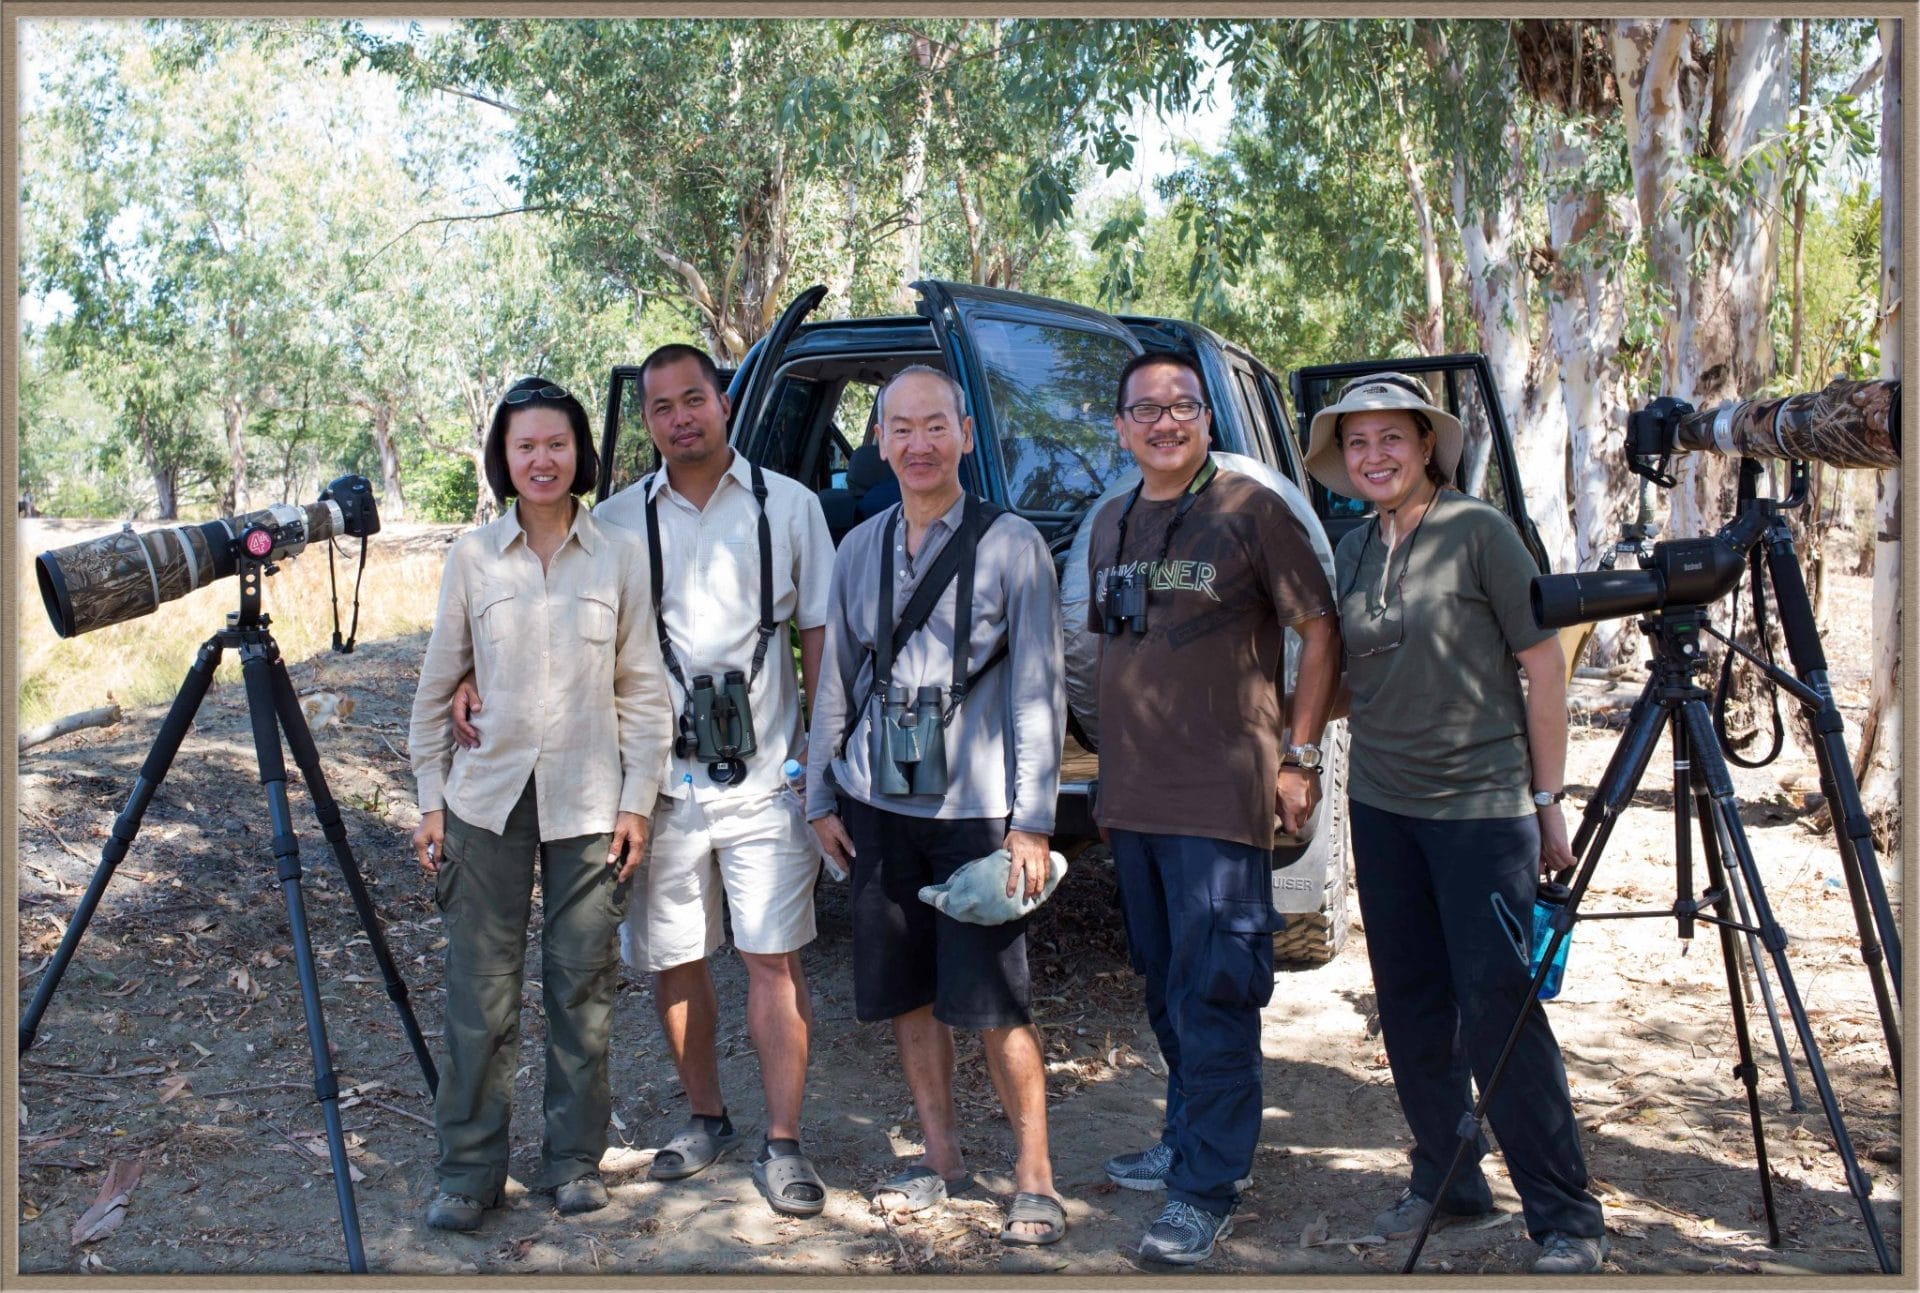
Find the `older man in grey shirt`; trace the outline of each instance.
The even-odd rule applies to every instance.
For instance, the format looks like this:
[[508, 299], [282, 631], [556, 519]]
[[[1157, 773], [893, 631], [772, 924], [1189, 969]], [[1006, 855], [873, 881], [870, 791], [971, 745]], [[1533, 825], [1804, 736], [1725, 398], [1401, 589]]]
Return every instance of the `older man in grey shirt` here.
[[[1030, 523], [966, 496], [957, 473], [974, 440], [959, 386], [938, 370], [915, 365], [896, 375], [878, 395], [880, 449], [902, 485], [902, 502], [856, 527], [838, 550], [831, 587], [822, 675], [810, 729], [807, 813], [824, 849], [852, 871], [856, 1017], [866, 1022], [890, 1019], [925, 1137], [925, 1153], [878, 1189], [875, 1200], [890, 1210], [922, 1210], [973, 1184], [965, 1170], [952, 1106], [953, 1028], [976, 1029], [1016, 1142], [1016, 1195], [1000, 1238], [1008, 1244], [1053, 1243], [1065, 1233], [1067, 1216], [1054, 1190], [1047, 1144], [1043, 1055], [1031, 1018], [1023, 920], [993, 927], [960, 923], [919, 900], [920, 887], [942, 882], [963, 864], [1003, 847], [1011, 854], [1007, 891], [1038, 895], [1045, 882], [1064, 720], [1061, 627], [1056, 574], [1045, 542]], [[915, 735], [886, 701], [888, 682], [928, 716]], [[915, 612], [937, 591], [923, 620]]]

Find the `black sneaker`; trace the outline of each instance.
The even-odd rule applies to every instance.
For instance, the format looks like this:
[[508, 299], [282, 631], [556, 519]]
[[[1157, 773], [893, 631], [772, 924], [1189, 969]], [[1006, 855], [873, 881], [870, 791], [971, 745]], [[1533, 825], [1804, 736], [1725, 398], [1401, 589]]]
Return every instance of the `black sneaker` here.
[[1542, 1254], [1532, 1265], [1532, 1270], [1537, 1273], [1557, 1275], [1594, 1273], [1599, 1270], [1605, 1258], [1608, 1246], [1605, 1237], [1585, 1237], [1552, 1230], [1541, 1241]]
[[1217, 1216], [1186, 1202], [1170, 1201], [1145, 1235], [1139, 1246], [1139, 1255], [1146, 1259], [1175, 1264], [1190, 1265], [1202, 1262], [1211, 1256], [1217, 1242], [1227, 1237], [1232, 1228], [1232, 1214]]
[[467, 1232], [477, 1230], [481, 1224], [483, 1209], [477, 1201], [465, 1195], [442, 1192], [437, 1194], [428, 1207], [425, 1220], [428, 1227], [445, 1230]]
[[[1145, 1150], [1120, 1154], [1110, 1158], [1104, 1163], [1104, 1171], [1112, 1183], [1123, 1188], [1142, 1191], [1164, 1190], [1173, 1159], [1173, 1150], [1162, 1141], [1157, 1141]], [[1252, 1186], [1251, 1175], [1235, 1181], [1235, 1192], [1243, 1192]]]

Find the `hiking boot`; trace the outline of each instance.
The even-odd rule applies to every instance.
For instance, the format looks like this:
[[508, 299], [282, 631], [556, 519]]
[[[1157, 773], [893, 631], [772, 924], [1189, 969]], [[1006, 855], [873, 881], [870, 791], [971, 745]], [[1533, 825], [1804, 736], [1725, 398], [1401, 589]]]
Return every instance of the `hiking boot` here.
[[1138, 1251], [1142, 1258], [1173, 1264], [1190, 1265], [1202, 1262], [1211, 1256], [1217, 1242], [1227, 1237], [1233, 1227], [1231, 1214], [1217, 1216], [1185, 1202], [1173, 1201], [1168, 1203], [1142, 1239]]
[[[1117, 1155], [1107, 1160], [1103, 1167], [1110, 1181], [1123, 1188], [1144, 1191], [1164, 1190], [1173, 1159], [1173, 1150], [1162, 1141], [1157, 1141], [1145, 1150]], [[1246, 1191], [1253, 1181], [1250, 1175], [1235, 1182], [1235, 1192]]]
[[[1373, 1233], [1387, 1239], [1397, 1239], [1417, 1232], [1426, 1221], [1434, 1206], [1430, 1202], [1418, 1196], [1410, 1188], [1403, 1191], [1393, 1206], [1384, 1211], [1373, 1220]], [[1442, 1212], [1434, 1219], [1430, 1233], [1486, 1213], [1460, 1214]]]
[[1535, 1273], [1559, 1275], [1594, 1273], [1599, 1270], [1606, 1256], [1608, 1244], [1604, 1236], [1596, 1237], [1578, 1236], [1559, 1231], [1551, 1231], [1541, 1241], [1542, 1254], [1531, 1266]]
[[555, 1208], [558, 1213], [568, 1215], [593, 1211], [607, 1207], [609, 1200], [608, 1193], [598, 1173], [589, 1173], [561, 1184], [555, 1191]]
[[478, 1229], [481, 1223], [483, 1210], [480, 1204], [469, 1196], [440, 1192], [431, 1202], [426, 1213], [426, 1224], [432, 1228], [453, 1231], [470, 1232]]

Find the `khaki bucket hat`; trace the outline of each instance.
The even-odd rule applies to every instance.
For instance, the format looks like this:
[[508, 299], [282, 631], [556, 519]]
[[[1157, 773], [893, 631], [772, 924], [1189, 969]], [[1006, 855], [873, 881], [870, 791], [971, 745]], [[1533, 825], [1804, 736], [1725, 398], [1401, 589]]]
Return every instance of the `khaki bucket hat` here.
[[1361, 498], [1350, 479], [1334, 432], [1340, 416], [1366, 410], [1403, 410], [1423, 413], [1431, 424], [1435, 435], [1435, 460], [1447, 478], [1454, 477], [1463, 450], [1463, 431], [1458, 418], [1433, 404], [1424, 383], [1409, 375], [1391, 371], [1368, 374], [1351, 380], [1340, 391], [1336, 402], [1318, 411], [1312, 420], [1305, 466], [1314, 479], [1333, 492], [1349, 498]]

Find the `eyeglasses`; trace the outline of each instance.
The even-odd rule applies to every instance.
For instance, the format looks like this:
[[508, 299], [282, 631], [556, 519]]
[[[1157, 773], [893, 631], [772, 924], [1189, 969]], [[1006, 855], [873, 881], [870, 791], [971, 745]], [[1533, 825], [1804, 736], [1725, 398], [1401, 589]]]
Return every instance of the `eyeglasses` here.
[[1423, 384], [1409, 376], [1395, 372], [1382, 372], [1370, 374], [1350, 380], [1339, 390], [1335, 403], [1343, 401], [1350, 395], [1376, 385], [1392, 386], [1415, 396], [1427, 405], [1432, 403], [1430, 394]]
[[555, 401], [570, 400], [574, 398], [569, 391], [562, 387], [552, 385], [536, 388], [525, 388], [508, 392], [503, 398], [503, 402], [511, 407], [538, 400]]
[[1143, 425], [1150, 425], [1160, 420], [1163, 413], [1170, 414], [1175, 422], [1191, 422], [1210, 406], [1201, 402], [1186, 400], [1167, 405], [1148, 402], [1142, 402], [1127, 406], [1122, 410], [1133, 422]]

